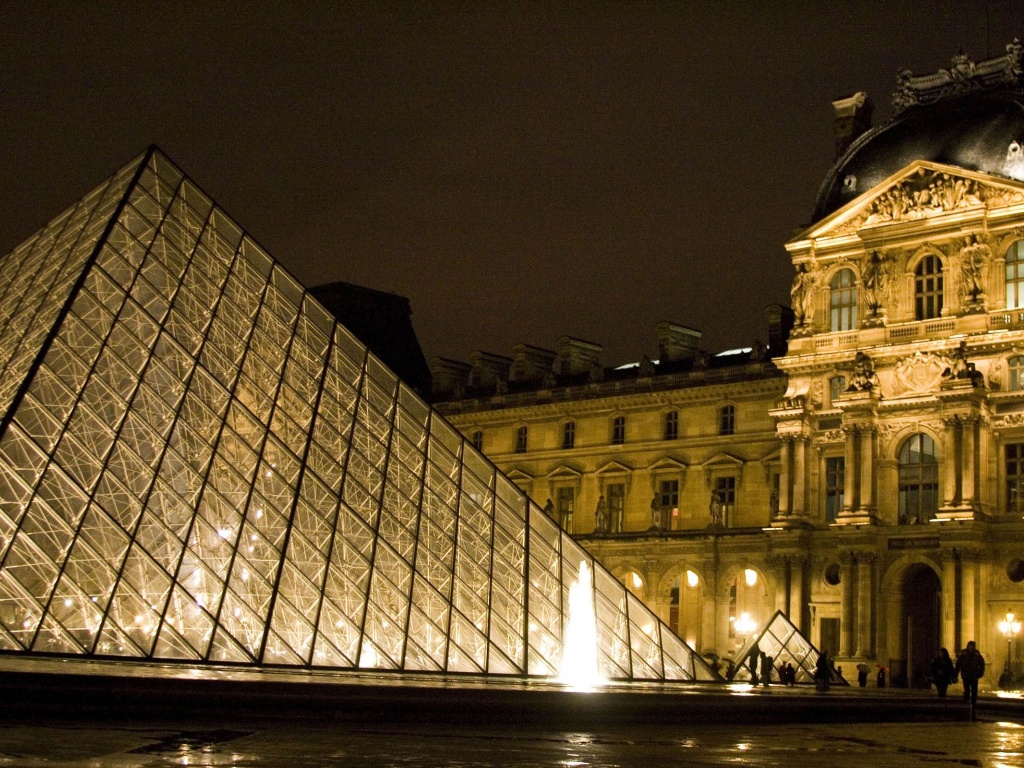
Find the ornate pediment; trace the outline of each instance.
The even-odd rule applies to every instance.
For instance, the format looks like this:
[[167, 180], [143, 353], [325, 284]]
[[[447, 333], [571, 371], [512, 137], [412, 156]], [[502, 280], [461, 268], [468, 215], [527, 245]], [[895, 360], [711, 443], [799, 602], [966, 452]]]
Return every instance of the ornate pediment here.
[[795, 241], [855, 233], [864, 228], [927, 219], [954, 212], [972, 209], [994, 209], [1024, 203], [1024, 183], [927, 161], [918, 160], [837, 211], [814, 227], [798, 236]]

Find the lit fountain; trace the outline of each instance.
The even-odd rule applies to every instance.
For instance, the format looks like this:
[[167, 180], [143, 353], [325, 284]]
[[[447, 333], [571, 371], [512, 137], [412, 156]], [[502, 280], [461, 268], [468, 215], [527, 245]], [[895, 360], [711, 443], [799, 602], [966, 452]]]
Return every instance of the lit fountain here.
[[604, 678], [599, 674], [597, 644], [597, 628], [594, 607], [593, 578], [589, 565], [585, 561], [580, 564], [578, 579], [570, 585], [568, 618], [561, 659], [558, 681], [579, 690], [591, 690], [605, 683]]

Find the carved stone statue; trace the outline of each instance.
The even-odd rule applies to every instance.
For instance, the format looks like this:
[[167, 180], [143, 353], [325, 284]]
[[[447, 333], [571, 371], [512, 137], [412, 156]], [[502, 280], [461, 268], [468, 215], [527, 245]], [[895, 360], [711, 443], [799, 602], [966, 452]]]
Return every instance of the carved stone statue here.
[[651, 514], [651, 528], [654, 530], [660, 530], [662, 526], [662, 507], [660, 497], [656, 492], [650, 504]]
[[717, 491], [712, 491], [709, 507], [710, 524], [714, 527], [721, 527], [724, 522], [724, 506]]
[[595, 512], [595, 532], [602, 533], [607, 533], [609, 529], [608, 507], [603, 495], [599, 498]]
[[809, 264], [799, 264], [796, 268], [796, 272], [791, 289], [792, 308], [795, 315], [796, 325], [801, 326], [809, 325], [813, 322], [815, 291], [817, 280], [817, 271]]
[[869, 356], [862, 352], [858, 351], [855, 358], [853, 370], [847, 390], [849, 392], [862, 391], [866, 391], [870, 392], [878, 387], [878, 379], [874, 369], [873, 362]]
[[975, 365], [968, 360], [966, 342], [961, 341], [959, 345], [949, 356], [949, 367], [944, 371], [943, 376], [946, 380], [969, 380], [972, 386], [982, 386], [984, 382], [983, 374], [976, 369]]
[[960, 250], [961, 262], [961, 297], [965, 304], [979, 304], [983, 302], [986, 293], [985, 288], [984, 272], [992, 256], [992, 252], [990, 246], [980, 240], [977, 235], [969, 237], [966, 245]]
[[865, 297], [865, 303], [869, 317], [877, 316], [886, 299], [890, 284], [890, 267], [892, 263], [891, 257], [880, 251], [873, 251], [865, 257], [862, 272], [862, 281]]
[[656, 372], [655, 365], [647, 355], [644, 355], [639, 364], [639, 370], [638, 372], [639, 376], [644, 378], [654, 376]]

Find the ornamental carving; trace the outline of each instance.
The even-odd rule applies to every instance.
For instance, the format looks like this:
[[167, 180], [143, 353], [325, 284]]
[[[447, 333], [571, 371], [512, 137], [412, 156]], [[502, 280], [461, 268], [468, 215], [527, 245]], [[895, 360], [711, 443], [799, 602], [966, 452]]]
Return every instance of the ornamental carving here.
[[893, 396], [902, 396], [908, 394], [921, 394], [931, 392], [939, 388], [944, 372], [949, 368], [949, 361], [946, 357], [930, 353], [918, 352], [911, 356], [904, 358], [897, 362], [893, 369], [892, 384]]
[[985, 292], [986, 271], [992, 257], [992, 250], [990, 246], [976, 235], [967, 238], [966, 244], [959, 251], [960, 263], [959, 278], [959, 296], [962, 303], [966, 305], [983, 303]]
[[829, 430], [822, 433], [820, 437], [820, 443], [840, 443], [845, 441], [845, 434], [843, 428], [838, 428], [840, 429]]
[[1005, 55], [975, 62], [962, 52], [954, 56], [948, 69], [941, 69], [934, 73], [914, 76], [908, 69], [897, 74], [896, 82], [897, 88], [892, 97], [895, 115], [909, 107], [931, 103], [950, 95], [1020, 83], [1022, 71], [1022, 44], [1016, 39], [1005, 47]]
[[791, 303], [795, 316], [795, 325], [800, 326], [810, 326], [813, 322], [815, 289], [819, 281], [819, 272], [815, 264], [802, 263], [796, 265], [796, 273], [791, 288]]
[[1024, 413], [1014, 413], [993, 418], [991, 423], [994, 428], [999, 428], [1016, 427], [1024, 425]]
[[918, 220], [957, 210], [985, 206], [992, 208], [1024, 202], [1024, 192], [981, 184], [974, 180], [921, 168], [918, 173], [905, 179], [877, 197], [857, 216], [835, 229], [837, 233], [855, 231], [865, 226], [872, 226], [886, 223]]
[[896, 262], [892, 255], [881, 251], [872, 251], [863, 258], [861, 270], [862, 274], [862, 280], [868, 317], [872, 318], [878, 315], [881, 308], [889, 303], [891, 293], [896, 280]]

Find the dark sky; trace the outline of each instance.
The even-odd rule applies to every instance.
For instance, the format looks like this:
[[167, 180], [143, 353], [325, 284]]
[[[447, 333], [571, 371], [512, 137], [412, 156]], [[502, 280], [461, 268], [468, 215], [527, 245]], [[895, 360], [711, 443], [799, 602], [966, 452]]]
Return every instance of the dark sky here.
[[866, 89], [876, 102], [876, 123], [888, 117], [894, 76], [904, 67], [920, 73], [946, 66], [959, 47], [976, 59], [1001, 54], [1012, 37], [1024, 35], [1024, 3], [1014, 0], [804, 2], [550, 3], [132, 2], [0, 2], [0, 254], [8, 251], [147, 146], [156, 142], [305, 285], [344, 280], [409, 296], [425, 354], [466, 359], [475, 348], [507, 354], [519, 341], [553, 348], [563, 334], [603, 343], [606, 365], [655, 354], [654, 323], [667, 319], [703, 330], [705, 346], [715, 351], [765, 338], [764, 305], [787, 301], [792, 272], [783, 244], [810, 217], [817, 188], [833, 158], [831, 99]]

